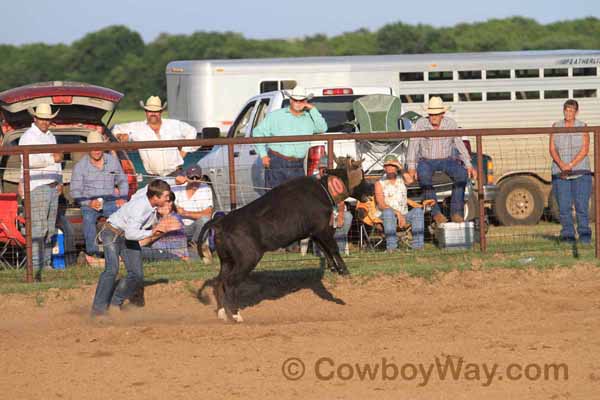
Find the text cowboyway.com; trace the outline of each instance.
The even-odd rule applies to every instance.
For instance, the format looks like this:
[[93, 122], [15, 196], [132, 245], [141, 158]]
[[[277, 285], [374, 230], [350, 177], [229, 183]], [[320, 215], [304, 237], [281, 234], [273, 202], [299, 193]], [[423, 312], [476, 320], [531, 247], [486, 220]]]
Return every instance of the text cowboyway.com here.
[[490, 386], [493, 382], [526, 380], [531, 381], [567, 381], [569, 377], [567, 363], [511, 363], [503, 367], [497, 363], [473, 363], [465, 361], [462, 357], [451, 356], [435, 357], [433, 362], [425, 363], [398, 363], [385, 357], [373, 362], [337, 362], [333, 358], [327, 357], [318, 358], [315, 362], [308, 365], [313, 370], [307, 370], [307, 365], [299, 358], [294, 357], [286, 359], [282, 364], [281, 372], [287, 380], [295, 381], [310, 375], [320, 381], [349, 381], [353, 380], [362, 381], [391, 381], [402, 380], [416, 383], [417, 386], [425, 386], [434, 381], [467, 381], [480, 382], [482, 386]]

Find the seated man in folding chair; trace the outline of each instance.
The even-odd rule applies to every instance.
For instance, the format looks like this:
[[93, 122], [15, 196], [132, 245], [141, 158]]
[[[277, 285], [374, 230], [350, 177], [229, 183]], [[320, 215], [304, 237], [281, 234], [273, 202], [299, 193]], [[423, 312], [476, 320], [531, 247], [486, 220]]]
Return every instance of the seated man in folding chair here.
[[[460, 137], [439, 137], [417, 138], [410, 138], [407, 157], [408, 173], [412, 179], [418, 179], [420, 185], [424, 191], [424, 197], [435, 202], [432, 209], [432, 216], [435, 222], [439, 224], [447, 222], [447, 218], [442, 214], [437, 202], [432, 180], [435, 171], [444, 171], [453, 181], [451, 200], [451, 222], [464, 222], [464, 197], [467, 178], [476, 179], [476, 172], [471, 163], [470, 155]], [[457, 123], [453, 119], [443, 116], [448, 109], [440, 97], [433, 96], [429, 101], [427, 108], [428, 117], [420, 118], [413, 127], [413, 131], [438, 130], [449, 130], [458, 129]], [[452, 156], [456, 150], [460, 156], [458, 160]]]
[[[412, 183], [412, 179], [408, 173], [402, 173], [403, 168], [395, 155], [387, 155], [384, 160], [384, 174], [380, 180], [375, 183], [375, 199], [377, 208], [381, 211], [386, 241], [386, 251], [391, 252], [397, 249], [398, 243], [397, 228], [404, 229], [411, 227], [412, 233], [412, 238], [411, 247], [414, 249], [422, 249], [424, 246], [424, 211], [422, 205], [408, 198], [406, 184]], [[430, 205], [431, 201], [425, 203]], [[412, 207], [409, 211], [409, 206]]]

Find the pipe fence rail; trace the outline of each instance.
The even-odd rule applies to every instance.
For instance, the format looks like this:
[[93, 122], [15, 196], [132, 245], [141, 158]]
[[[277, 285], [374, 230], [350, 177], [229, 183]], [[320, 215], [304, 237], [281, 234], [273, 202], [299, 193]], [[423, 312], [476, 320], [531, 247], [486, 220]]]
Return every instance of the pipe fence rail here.
[[[478, 243], [480, 251], [485, 252], [488, 247], [486, 208], [484, 196], [484, 159], [485, 152], [483, 138], [500, 138], [506, 136], [546, 136], [553, 133], [572, 133], [581, 132], [583, 128], [557, 128], [539, 127], [537, 128], [514, 128], [468, 129], [437, 131], [333, 134], [289, 136], [264, 138], [227, 138], [184, 140], [173, 140], [123, 143], [119, 142], [69, 144], [36, 146], [35, 145], [6, 147], [0, 149], [0, 156], [21, 156], [23, 171], [23, 198], [25, 227], [27, 271], [25, 279], [29, 282], [33, 281], [32, 247], [32, 210], [31, 195], [30, 155], [46, 153], [86, 153], [92, 150], [113, 151], [119, 150], [133, 152], [142, 149], [156, 149], [167, 148], [225, 146], [227, 150], [226, 164], [228, 179], [230, 209], [237, 209], [239, 196], [244, 194], [244, 183], [239, 180], [236, 171], [250, 166], [238, 165], [235, 145], [245, 145], [279, 143], [325, 142], [327, 155], [335, 154], [334, 145], [336, 141], [351, 140], [358, 142], [383, 140], [387, 141], [440, 136], [449, 137], [464, 137], [475, 138], [477, 161], [476, 169], [478, 177], [475, 190], [477, 196], [479, 229]], [[600, 185], [600, 174], [593, 174], [593, 216], [595, 227], [595, 257], [600, 258]], [[590, 157], [594, 171], [599, 168], [598, 154], [600, 156], [600, 126], [585, 127], [586, 132], [592, 133]], [[333, 157], [328, 157], [328, 167], [332, 169], [334, 161]], [[540, 169], [549, 168], [549, 165], [540, 165]], [[521, 160], [516, 157], [513, 163], [518, 164]], [[510, 142], [505, 142], [505, 146], [510, 146]]]

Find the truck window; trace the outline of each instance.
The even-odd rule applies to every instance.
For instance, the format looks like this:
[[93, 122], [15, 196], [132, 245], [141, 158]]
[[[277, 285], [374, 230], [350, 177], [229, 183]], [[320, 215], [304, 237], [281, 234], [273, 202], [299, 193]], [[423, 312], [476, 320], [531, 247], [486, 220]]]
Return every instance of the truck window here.
[[261, 100], [257, 107], [257, 110], [255, 114], [256, 116], [254, 120], [253, 127], [253, 128], [260, 124], [264, 118], [267, 113], [268, 108], [270, 103], [270, 99], [266, 98]]
[[256, 103], [256, 101], [251, 101], [253, 102], [248, 103], [242, 111], [232, 126], [229, 133], [228, 137], [244, 137], [245, 133], [245, 129], [249, 122], [253, 110]]

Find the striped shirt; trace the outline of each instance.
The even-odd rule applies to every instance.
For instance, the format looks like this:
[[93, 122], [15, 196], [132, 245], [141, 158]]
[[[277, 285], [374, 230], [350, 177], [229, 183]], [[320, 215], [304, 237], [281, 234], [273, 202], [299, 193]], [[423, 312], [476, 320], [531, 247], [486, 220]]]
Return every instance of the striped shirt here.
[[[410, 138], [407, 157], [408, 169], [416, 169], [417, 164], [420, 159], [437, 159], [456, 158], [456, 155], [463, 162], [466, 168], [472, 167], [471, 158], [461, 138], [459, 137], [430, 137], [428, 138]], [[434, 130], [428, 118], [424, 117], [418, 120], [414, 125], [412, 131], [419, 131]], [[452, 118], [444, 117], [440, 124], [440, 130], [451, 130], [458, 129], [457, 123]]]
[[[580, 151], [583, 145], [585, 135], [590, 135], [587, 133], [577, 132], [579, 133], [568, 133], [554, 134], [553, 137], [555, 148], [562, 161], [566, 163], [570, 163]], [[590, 163], [589, 156], [586, 155], [579, 163], [572, 168], [573, 171], [590, 171]], [[557, 175], [561, 173], [561, 171], [556, 162], [552, 162], [552, 175]], [[554, 123], [552, 127], [565, 127], [565, 121], [563, 119]], [[574, 127], [584, 127], [586, 126], [585, 122], [578, 120], [574, 120]]]

